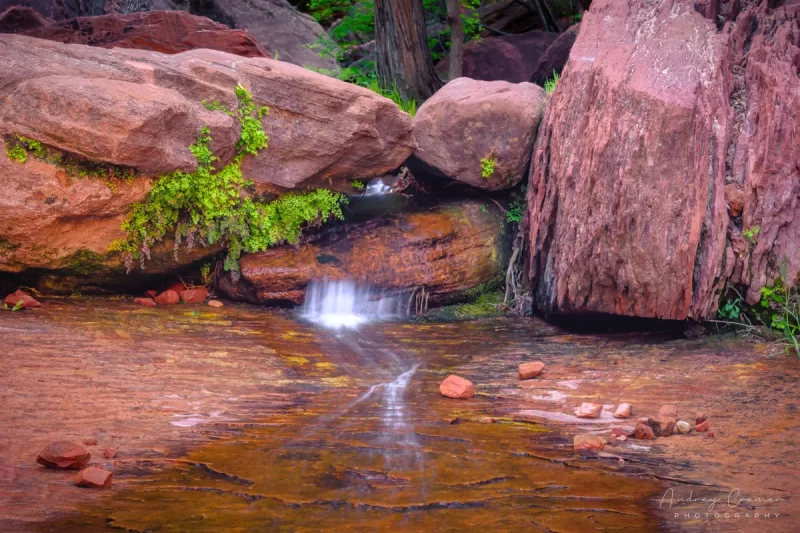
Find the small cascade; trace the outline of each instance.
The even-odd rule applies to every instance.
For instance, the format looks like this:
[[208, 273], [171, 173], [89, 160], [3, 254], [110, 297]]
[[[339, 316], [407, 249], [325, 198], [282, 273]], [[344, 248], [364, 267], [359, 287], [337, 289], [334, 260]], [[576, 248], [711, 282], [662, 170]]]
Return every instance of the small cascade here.
[[316, 324], [335, 329], [344, 328], [354, 328], [364, 323], [374, 320], [386, 320], [399, 318], [406, 315], [408, 295], [391, 293], [369, 285], [358, 284], [351, 280], [329, 280], [325, 279], [312, 281], [307, 288], [305, 301], [301, 313], [302, 317]]
[[374, 179], [369, 182], [366, 188], [365, 193], [366, 196], [386, 195], [393, 193], [393, 188], [391, 185], [384, 183], [383, 179], [379, 177]]

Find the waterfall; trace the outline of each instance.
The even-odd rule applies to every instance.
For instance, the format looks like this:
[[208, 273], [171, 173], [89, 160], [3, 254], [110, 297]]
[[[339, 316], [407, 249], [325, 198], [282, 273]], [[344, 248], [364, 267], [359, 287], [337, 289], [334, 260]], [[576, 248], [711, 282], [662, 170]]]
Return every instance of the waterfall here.
[[370, 285], [358, 284], [351, 280], [340, 280], [336, 281], [324, 279], [312, 281], [307, 288], [305, 302], [301, 311], [302, 317], [316, 324], [335, 329], [344, 328], [353, 328], [372, 320], [381, 320], [394, 319], [405, 316], [408, 297], [402, 294], [390, 293]]

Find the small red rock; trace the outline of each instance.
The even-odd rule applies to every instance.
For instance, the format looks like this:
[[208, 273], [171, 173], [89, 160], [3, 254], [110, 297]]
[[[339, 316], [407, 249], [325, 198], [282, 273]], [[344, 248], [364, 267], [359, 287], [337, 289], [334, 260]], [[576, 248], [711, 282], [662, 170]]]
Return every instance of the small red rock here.
[[613, 415], [615, 418], [628, 419], [631, 415], [632, 408], [631, 404], [627, 403], [622, 403], [618, 405], [618, 406]]
[[135, 298], [134, 301], [135, 303], [148, 307], [156, 307], [157, 305], [155, 301], [153, 299], [149, 298]]
[[475, 393], [473, 384], [468, 380], [454, 375], [450, 375], [441, 383], [439, 389], [441, 394], [449, 398], [460, 399], [464, 399], [471, 398]]
[[580, 434], [574, 436], [573, 443], [574, 449], [575, 451], [584, 450], [603, 450], [606, 444], [606, 440], [602, 436], [591, 434]]
[[40, 306], [41, 304], [31, 296], [21, 290], [17, 290], [17, 291], [9, 295], [4, 299], [4, 303], [9, 307], [13, 308], [20, 304], [22, 309], [26, 309]]
[[529, 362], [520, 364], [518, 368], [519, 379], [522, 380], [530, 379], [540, 375], [545, 366], [543, 362], [539, 361], [534, 362]]
[[105, 457], [110, 459], [116, 457], [117, 453], [118, 453], [118, 449], [112, 448], [104, 448], [103, 453]]
[[110, 486], [111, 484], [113, 474], [109, 471], [95, 467], [89, 467], [82, 470], [79, 474], [77, 481], [77, 486], [96, 488], [102, 488]]
[[208, 289], [204, 287], [199, 287], [197, 288], [187, 289], [180, 292], [179, 294], [180, 298], [184, 303], [191, 304], [202, 304], [208, 296]]
[[59, 441], [51, 443], [38, 454], [36, 462], [50, 468], [65, 469], [80, 469], [86, 467], [90, 459], [91, 455], [82, 446], [66, 441]]
[[696, 415], [696, 425], [700, 425], [701, 424], [708, 419], [707, 415], [706, 415], [702, 412], [697, 412]]
[[635, 427], [631, 426], [617, 426], [612, 428], [611, 435], [614, 437], [624, 436], [627, 437], [633, 437], [635, 434]]
[[209, 300], [207, 304], [209, 306], [215, 308], [220, 308], [224, 306], [223, 302], [222, 302], [218, 300]]
[[97, 445], [97, 439], [93, 438], [89, 438], [82, 441], [83, 445], [88, 446], [93, 446]]
[[661, 417], [657, 420], [659, 420], [661, 427], [660, 436], [665, 437], [671, 436], [675, 429], [676, 423], [676, 419], [669, 417]]
[[669, 404], [661, 406], [658, 412], [658, 416], [664, 418], [672, 418], [676, 419], [678, 418], [677, 414], [678, 410], [677, 411], [677, 406]]
[[598, 418], [601, 414], [603, 408], [602, 404], [591, 403], [583, 402], [579, 408], [575, 410], [575, 415], [580, 418]]
[[654, 432], [651, 426], [647, 425], [648, 424], [638, 423], [635, 429], [635, 438], [640, 439], [651, 440], [655, 438]]
[[155, 302], [161, 305], [172, 305], [180, 303], [180, 297], [178, 293], [172, 290], [166, 290], [158, 295], [154, 298]]
[[713, 431], [709, 431], [705, 433], [704, 437], [709, 438], [714, 438], [715, 436], [714, 432]]
[[703, 432], [709, 430], [710, 426], [710, 421], [706, 420], [696, 426], [695, 431], [698, 432]]

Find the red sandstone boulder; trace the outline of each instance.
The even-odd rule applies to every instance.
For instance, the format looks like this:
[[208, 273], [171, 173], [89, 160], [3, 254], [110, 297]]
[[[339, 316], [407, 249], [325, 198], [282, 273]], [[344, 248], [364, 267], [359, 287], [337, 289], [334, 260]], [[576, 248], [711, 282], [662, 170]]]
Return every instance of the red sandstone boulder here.
[[667, 404], [661, 406], [658, 412], [658, 416], [661, 417], [673, 418], [677, 418], [678, 411], [676, 405]]
[[519, 379], [523, 380], [530, 379], [536, 377], [541, 374], [545, 366], [543, 362], [538, 361], [525, 363], [520, 364], [518, 370], [519, 375]]
[[415, 169], [460, 181], [481, 189], [499, 190], [515, 186], [525, 175], [537, 129], [544, 107], [544, 91], [539, 87], [528, 83], [512, 84], [500, 81], [488, 82], [459, 78], [448, 83], [421, 106], [413, 119], [413, 132], [418, 146], [410, 163]]
[[606, 440], [602, 436], [591, 434], [580, 434], [573, 437], [573, 446], [575, 451], [586, 450], [594, 450], [599, 451], [603, 450], [606, 444]]
[[702, 432], [707, 431], [710, 427], [710, 421], [706, 420], [696, 425], [695, 430], [697, 432]]
[[41, 306], [40, 302], [21, 290], [17, 290], [17, 291], [7, 296], [4, 300], [4, 304], [12, 309], [18, 306], [22, 309], [26, 309]]
[[148, 50], [168, 54], [174, 54], [197, 48], [213, 49], [245, 57], [266, 57], [267, 55], [258, 43], [244, 31], [231, 29], [207, 18], [195, 16], [183, 11], [153, 11], [124, 14], [114, 14], [65, 20], [26, 31], [24, 35], [71, 44], [84, 44], [106, 48], [126, 48]]
[[81, 487], [100, 488], [110, 487], [113, 475], [113, 473], [101, 468], [93, 467], [89, 467], [82, 470], [79, 474], [76, 484]]
[[156, 307], [157, 305], [155, 301], [151, 298], [134, 298], [134, 302], [140, 305], [148, 307]]
[[583, 402], [579, 408], [575, 410], [575, 415], [580, 418], [599, 418], [602, 412], [603, 406], [602, 404]]
[[38, 454], [36, 462], [50, 468], [65, 469], [80, 469], [85, 468], [89, 461], [91, 456], [82, 446], [66, 441], [59, 441], [51, 443]]
[[580, 24], [575, 24], [561, 34], [552, 42], [541, 56], [529, 79], [524, 81], [530, 81], [543, 87], [546, 81], [554, 78], [554, 73], [561, 74], [568, 60], [570, 52], [579, 32]]
[[0, 33], [21, 33], [37, 29], [51, 24], [53, 21], [42, 15], [32, 8], [23, 6], [12, 6], [4, 11], [0, 12]]
[[[659, 1], [649, 4], [596, 0], [585, 17], [558, 87], [550, 98], [532, 163], [528, 200], [530, 211], [531, 270], [537, 307], [546, 313], [579, 313], [594, 312], [669, 319], [708, 318], [715, 314], [720, 293], [727, 284], [747, 288], [747, 302], [757, 302], [762, 286], [773, 282], [785, 257], [789, 280], [795, 281], [800, 270], [799, 221], [795, 189], [800, 175], [796, 145], [784, 140], [800, 138], [800, 82], [796, 70], [800, 42], [796, 4], [772, 7], [770, 2], [752, 2], [734, 9], [729, 2], [710, 2], [698, 12], [692, 0]], [[759, 227], [759, 238], [751, 244], [742, 238], [743, 230]], [[722, 15], [729, 20], [721, 32], [716, 25]], [[742, 190], [740, 203], [732, 189]]]
[[158, 295], [154, 298], [155, 302], [160, 305], [172, 305], [177, 304], [181, 301], [180, 297], [178, 293], [172, 290], [166, 290]]
[[199, 304], [204, 303], [209, 293], [208, 289], [204, 287], [199, 287], [195, 288], [182, 290], [179, 294], [180, 300], [188, 304]]
[[439, 389], [441, 394], [446, 397], [456, 399], [467, 399], [472, 397], [475, 393], [474, 387], [471, 381], [454, 375], [450, 375], [441, 383]]
[[[513, 83], [532, 81], [531, 77], [544, 54], [560, 34], [535, 30], [529, 32], [500, 36], [495, 36], [469, 41], [464, 48], [462, 75], [471, 79], [487, 81], [507, 81]], [[449, 55], [436, 65], [436, 70], [441, 76], [446, 77], [449, 69]], [[562, 57], [565, 64], [569, 52]]]
[[477, 286], [503, 274], [503, 215], [494, 204], [468, 201], [441, 205], [429, 211], [408, 213], [356, 223], [328, 231], [300, 247], [279, 246], [260, 253], [244, 255], [240, 262], [241, 278], [235, 282], [230, 275], [221, 276], [218, 289], [233, 299], [255, 303], [284, 302], [303, 303], [307, 286], [312, 279], [355, 279], [389, 289], [401, 290], [425, 287], [430, 303], [442, 302], [447, 297]]

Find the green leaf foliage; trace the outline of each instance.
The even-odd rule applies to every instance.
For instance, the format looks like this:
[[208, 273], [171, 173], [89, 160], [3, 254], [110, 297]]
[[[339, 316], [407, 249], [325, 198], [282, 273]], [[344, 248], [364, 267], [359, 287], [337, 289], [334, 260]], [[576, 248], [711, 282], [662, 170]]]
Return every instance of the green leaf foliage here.
[[214, 167], [217, 157], [211, 152], [211, 134], [209, 128], [203, 128], [191, 150], [197, 161], [197, 169], [192, 172], [176, 171], [158, 178], [144, 203], [135, 205], [122, 227], [128, 237], [111, 245], [113, 250], [127, 252], [142, 263], [150, 257], [150, 248], [170, 234], [174, 234], [176, 248], [183, 243], [190, 247], [197, 241], [210, 245], [223, 242], [228, 251], [223, 268], [238, 272], [241, 252], [258, 252], [283, 242], [297, 243], [304, 225], [325, 222], [333, 217], [342, 219], [341, 203], [346, 201], [343, 195], [323, 189], [302, 193], [290, 193], [270, 201], [251, 198], [244, 193], [254, 185], [243, 177], [241, 166], [242, 159], [247, 154], [255, 155], [267, 146], [268, 139], [260, 120], [269, 110], [265, 107], [257, 107], [252, 100], [252, 95], [241, 86], [237, 86], [238, 107], [236, 114], [241, 124], [241, 138], [237, 146], [237, 154], [231, 163], [219, 169]]

